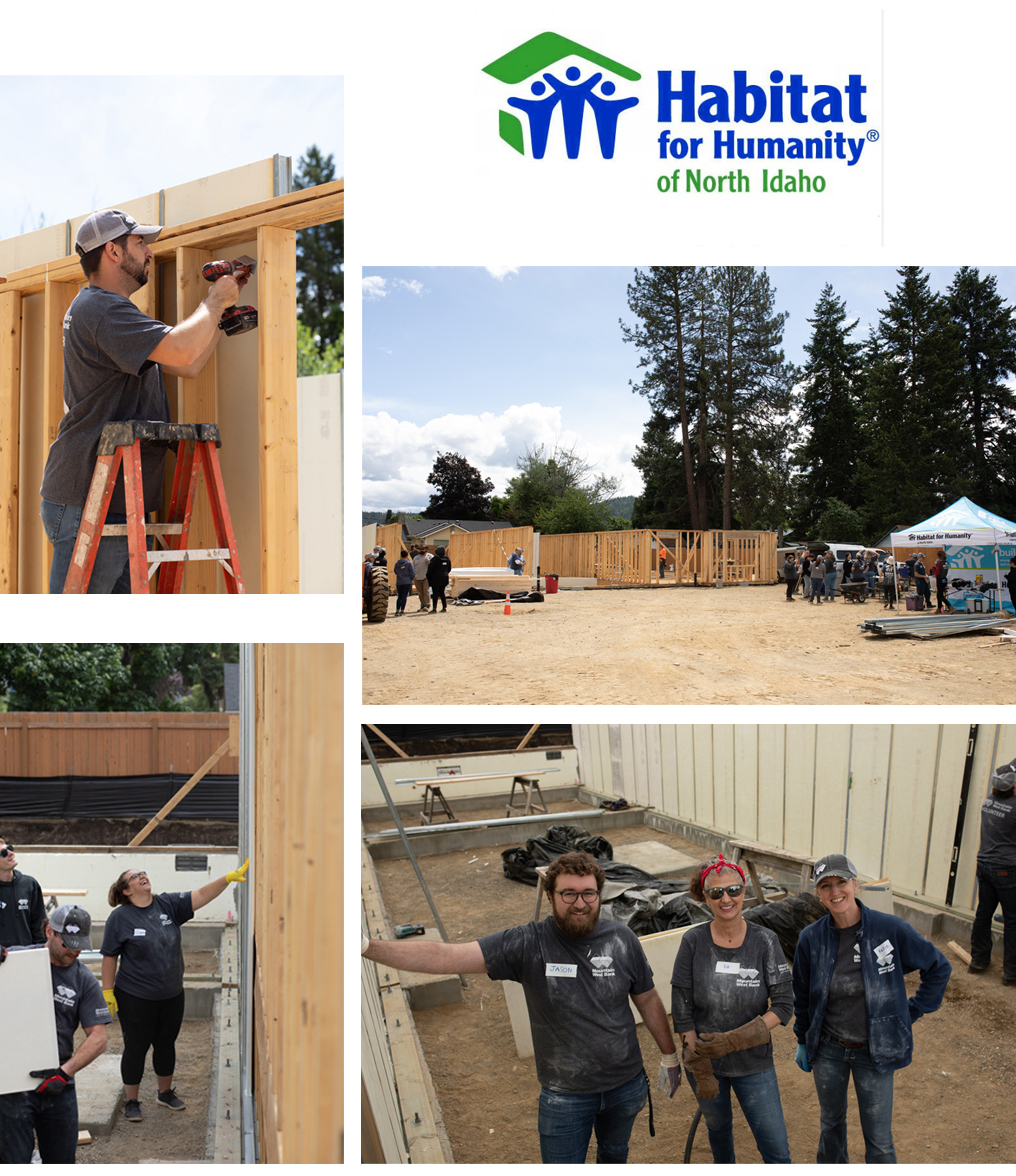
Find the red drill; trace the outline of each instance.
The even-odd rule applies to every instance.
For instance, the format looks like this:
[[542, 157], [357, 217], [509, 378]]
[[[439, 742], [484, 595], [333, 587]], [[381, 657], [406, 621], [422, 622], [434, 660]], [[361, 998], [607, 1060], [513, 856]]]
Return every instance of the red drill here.
[[[202, 268], [202, 276], [211, 283], [223, 275], [233, 275], [239, 282], [243, 282], [252, 275], [256, 267], [256, 260], [245, 255], [231, 261], [219, 260], [206, 263]], [[224, 330], [227, 336], [243, 333], [256, 328], [258, 324], [256, 307], [247, 305], [234, 305], [224, 311], [219, 323], [219, 329]]]

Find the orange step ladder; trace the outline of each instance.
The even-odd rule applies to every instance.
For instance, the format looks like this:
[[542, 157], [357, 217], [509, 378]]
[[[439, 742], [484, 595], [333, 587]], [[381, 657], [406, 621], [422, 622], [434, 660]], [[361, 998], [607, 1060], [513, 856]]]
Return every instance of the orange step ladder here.
[[[180, 593], [185, 562], [214, 559], [222, 565], [227, 593], [245, 592], [217, 454], [221, 441], [217, 424], [181, 424], [141, 421], [107, 423], [101, 434], [97, 460], [64, 587], [63, 594], [86, 594], [101, 537], [106, 536], [127, 536], [132, 593], [150, 593], [149, 578], [159, 568], [157, 593]], [[145, 524], [141, 459], [141, 442], [179, 446], [167, 524]], [[187, 549], [198, 476], [203, 471], [219, 546], [211, 549]], [[123, 468], [127, 524], [105, 524], [109, 505], [121, 464]], [[146, 541], [146, 536], [155, 536], [164, 547], [149, 552]]]

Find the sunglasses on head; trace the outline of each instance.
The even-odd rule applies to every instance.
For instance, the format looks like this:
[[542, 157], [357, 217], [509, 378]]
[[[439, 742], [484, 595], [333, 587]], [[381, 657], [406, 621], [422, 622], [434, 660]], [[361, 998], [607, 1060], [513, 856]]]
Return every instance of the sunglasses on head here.
[[736, 897], [740, 895], [744, 888], [743, 884], [733, 884], [725, 887], [713, 887], [705, 889], [704, 892], [709, 899], [716, 900], [720, 899], [725, 892], [731, 897]]

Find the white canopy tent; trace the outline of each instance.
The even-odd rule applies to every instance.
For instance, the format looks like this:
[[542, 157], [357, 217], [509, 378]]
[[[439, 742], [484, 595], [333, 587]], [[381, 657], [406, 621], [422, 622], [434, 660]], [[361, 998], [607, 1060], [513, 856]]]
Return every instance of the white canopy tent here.
[[950, 575], [969, 573], [968, 578], [975, 581], [994, 570], [998, 593], [999, 608], [1014, 611], [1016, 604], [1011, 598], [1001, 573], [1002, 562], [1008, 568], [1009, 559], [1016, 554], [1016, 524], [979, 506], [964, 497], [919, 524], [892, 534], [891, 538], [894, 552], [922, 549], [945, 550], [950, 566]]

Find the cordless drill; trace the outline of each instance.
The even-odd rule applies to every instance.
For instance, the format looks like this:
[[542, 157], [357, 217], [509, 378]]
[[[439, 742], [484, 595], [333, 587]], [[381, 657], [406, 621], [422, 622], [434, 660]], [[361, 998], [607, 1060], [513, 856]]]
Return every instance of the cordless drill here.
[[[223, 275], [232, 275], [239, 281], [244, 280], [251, 276], [256, 268], [256, 260], [244, 255], [231, 261], [220, 260], [207, 263], [202, 267], [202, 276], [211, 283]], [[234, 305], [224, 311], [218, 325], [229, 336], [240, 334], [254, 329], [258, 326], [257, 309], [249, 305]]]

